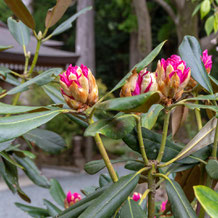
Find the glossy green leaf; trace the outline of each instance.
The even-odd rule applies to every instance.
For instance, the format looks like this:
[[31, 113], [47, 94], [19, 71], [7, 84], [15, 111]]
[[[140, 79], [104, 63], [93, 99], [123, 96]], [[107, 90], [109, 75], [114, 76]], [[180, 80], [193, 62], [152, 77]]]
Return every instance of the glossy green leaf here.
[[205, 29], [205, 30], [208, 36], [213, 30], [214, 26], [213, 27], [214, 23], [214, 16], [213, 15], [209, 17], [208, 17], [205, 23], [205, 27], [204, 25]]
[[45, 199], [44, 198], [43, 202], [46, 207], [49, 214], [53, 217], [57, 215], [62, 211], [52, 203], [49, 201]]
[[12, 95], [27, 89], [30, 85], [35, 84], [39, 85], [40, 86], [44, 85], [54, 80], [62, 71], [62, 69], [60, 68], [53, 68], [44, 72], [30, 80], [24, 83], [23, 83], [16, 87], [12, 89], [7, 92], [8, 95]]
[[103, 187], [111, 183], [113, 183], [112, 179], [111, 178], [108, 174], [101, 174], [99, 177], [99, 183], [100, 187]]
[[108, 186], [101, 188], [97, 190], [93, 193], [84, 198], [78, 202], [62, 212], [56, 217], [63, 218], [78, 218], [78, 217], [82, 212], [96, 201], [96, 197], [97, 199], [102, 193], [108, 189]]
[[17, 1], [11, 0], [4, 0], [5, 2], [15, 15], [26, 25], [30, 28], [34, 30], [35, 28], [35, 24], [34, 20], [32, 16], [26, 7], [21, 0], [15, 0]]
[[11, 72], [12, 71], [7, 68], [2, 66], [0, 66], [0, 78], [1, 76], [4, 81], [7, 77], [7, 74]]
[[201, 15], [201, 19], [202, 19], [210, 12], [211, 6], [210, 0], [203, 0], [203, 3], [202, 1], [200, 9]]
[[52, 36], [57, 35], [67, 30], [72, 27], [72, 22], [76, 20], [81, 14], [83, 14], [92, 9], [92, 7], [87, 7], [83, 9], [78, 12], [64, 22], [57, 27], [51, 34]]
[[197, 218], [197, 216], [194, 211], [192, 207], [184, 193], [180, 185], [175, 181], [169, 179], [169, 180], [170, 181], [166, 180], [166, 189], [169, 201], [170, 201], [173, 214], [174, 217], [179, 218]]
[[35, 217], [49, 217], [50, 215], [48, 211], [49, 210], [47, 210], [43, 208], [36, 207], [23, 204], [16, 202], [15, 205], [20, 209], [29, 214], [30, 216]]
[[218, 101], [218, 93], [214, 93], [216, 94], [208, 95], [200, 95], [196, 97], [190, 98], [188, 98], [181, 101], [183, 102], [188, 101], [203, 100], [211, 100]]
[[93, 218], [103, 218], [101, 217], [107, 218], [111, 218], [111, 217], [114, 213], [126, 199], [128, 196], [133, 190], [137, 184], [139, 179], [139, 175], [135, 175], [131, 174], [126, 176], [121, 177], [118, 181], [110, 186], [100, 197], [95, 200], [93, 204], [84, 211], [79, 217], [80, 218], [88, 218], [86, 217]]
[[85, 196], [87, 196], [95, 192], [98, 188], [97, 186], [90, 186], [86, 187], [80, 190]]
[[112, 110], [113, 111], [132, 112], [147, 112], [150, 107], [154, 104], [158, 103], [160, 99], [160, 96], [158, 92], [149, 92], [144, 94], [128, 97], [117, 98], [105, 101], [97, 105], [96, 108], [99, 109], [108, 111]]
[[17, 86], [21, 84], [20, 81], [13, 76], [9, 74], [7, 74], [7, 78], [5, 79], [5, 83], [6, 82], [13, 85]]
[[54, 132], [48, 130], [35, 128], [24, 135], [24, 138], [32, 142], [38, 146], [43, 150], [52, 154], [56, 154], [61, 152], [62, 150], [66, 148], [66, 145], [64, 140], [61, 136]]
[[13, 141], [14, 140], [11, 140], [7, 141], [0, 143], [0, 152], [6, 149], [10, 146]]
[[146, 217], [145, 213], [142, 209], [137, 202], [129, 198], [126, 201], [126, 202], [122, 208], [121, 209], [120, 214], [120, 218], [144, 218]]
[[218, 112], [218, 107], [213, 105], [207, 105], [197, 104], [187, 103], [182, 104], [192, 110], [196, 109], [194, 108], [203, 109], [208, 109], [212, 111]]
[[194, 186], [194, 189], [195, 195], [198, 200], [209, 216], [213, 218], [216, 218], [218, 213], [218, 206], [217, 208], [218, 202], [218, 193], [214, 191], [208, 187], [200, 185], [198, 186]]
[[23, 166], [24, 170], [24, 171], [29, 178], [37, 185], [45, 188], [49, 188], [50, 186], [50, 184], [48, 180], [45, 176], [41, 175], [41, 173], [35, 164], [31, 159], [27, 157], [23, 158], [17, 157], [19, 156], [14, 155], [15, 160], [22, 166]]
[[1, 153], [0, 151], [0, 156], [9, 162], [13, 165], [22, 169], [24, 168], [19, 164], [13, 159], [12, 159], [8, 153], [4, 151], [2, 151]]
[[51, 179], [50, 182], [50, 189], [49, 191], [51, 195], [56, 202], [63, 207], [64, 207], [64, 201], [66, 197], [66, 196], [59, 182], [55, 179]]
[[191, 36], [185, 36], [180, 46], [179, 47], [179, 52], [182, 59], [186, 62], [187, 66], [191, 68], [191, 74], [194, 79], [204, 88], [210, 93], [213, 93], [212, 87], [209, 78], [208, 73], [207, 73], [203, 63], [201, 60], [200, 56], [202, 55], [202, 51], [200, 47], [199, 43], [195, 37]]
[[11, 17], [9, 17], [7, 21], [9, 30], [12, 35], [17, 42], [22, 46], [27, 46], [29, 44], [30, 38], [30, 30], [25, 24], [20, 21], [17, 21]]
[[[88, 127], [88, 123], [84, 121], [79, 118], [78, 117], [80, 116], [77, 117], [73, 115], [68, 113], [68, 114], [65, 115], [72, 121], [76, 123], [81, 126], [81, 127], [86, 128]], [[84, 118], [83, 116], [82, 118]]]
[[208, 174], [212, 179], [216, 179], [217, 181], [218, 177], [218, 161], [214, 159], [210, 159], [207, 164], [206, 166], [206, 170]]
[[111, 93], [120, 88], [124, 85], [125, 85], [125, 84], [127, 80], [132, 74], [132, 69], [133, 71], [136, 67], [137, 72], [139, 72], [145, 67], [151, 63], [159, 53], [163, 46], [166, 41], [165, 41], [161, 43], [158, 46], [152, 50], [150, 54], [146, 56], [143, 60], [135, 65], [128, 74], [125, 75], [124, 78], [121, 79], [118, 83], [110, 92]]
[[12, 48], [14, 46], [1, 46], [0, 44], [0, 51], [2, 51]]
[[62, 112], [64, 111], [60, 109], [55, 110], [40, 112], [26, 114], [13, 116], [8, 117], [4, 117], [0, 119], [0, 142], [8, 141], [10, 139], [20, 136], [33, 129], [47, 122]]
[[162, 105], [158, 104], [153, 104], [155, 105], [152, 105], [147, 113], [141, 115], [142, 128], [143, 127], [149, 129], [149, 130], [153, 128], [156, 122], [160, 112], [162, 111], [164, 107]]
[[[105, 168], [105, 164], [103, 160], [101, 159], [102, 160], [97, 160], [91, 161], [85, 164], [84, 169], [87, 173], [92, 175], [95, 174], [104, 168]], [[124, 162], [126, 160], [111, 160], [111, 164], [112, 163]]]
[[132, 161], [128, 161], [125, 165], [125, 168], [129, 170], [136, 171], [138, 171], [144, 167], [145, 167], [144, 163], [134, 160], [130, 160]]
[[136, 120], [135, 117], [130, 114], [123, 114], [120, 116], [116, 116], [112, 118], [101, 120], [98, 121], [90, 125], [86, 130], [84, 134], [86, 136], [95, 136], [97, 132], [98, 133], [99, 133], [113, 139], [120, 139], [124, 137], [130, 132], [132, 131], [136, 124]]

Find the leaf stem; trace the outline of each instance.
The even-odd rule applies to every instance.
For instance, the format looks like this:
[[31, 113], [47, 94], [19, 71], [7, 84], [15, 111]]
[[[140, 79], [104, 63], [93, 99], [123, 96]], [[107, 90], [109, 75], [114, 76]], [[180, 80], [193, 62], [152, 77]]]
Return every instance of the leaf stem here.
[[218, 140], [218, 122], [216, 128], [215, 132], [214, 141], [212, 153], [212, 158], [217, 159], [217, 154]]
[[142, 204], [144, 199], [146, 199], [147, 195], [149, 194], [151, 190], [150, 189], [146, 189], [146, 190], [143, 194], [140, 200], [139, 205], [141, 205]]
[[142, 157], [144, 161], [145, 165], [148, 165], [149, 162], [146, 154], [143, 140], [141, 126], [141, 117], [137, 116], [134, 117], [136, 117], [137, 125], [137, 130], [138, 138], [140, 149], [142, 156]]
[[198, 127], [198, 131], [200, 131], [202, 127], [202, 122], [201, 118], [200, 109], [196, 108], [194, 109], [197, 122]]
[[164, 123], [163, 132], [161, 144], [157, 159], [158, 162], [161, 162], [162, 158], [163, 157], [166, 143], [168, 129], [170, 116], [170, 110], [168, 111], [169, 110], [165, 110], [165, 114]]

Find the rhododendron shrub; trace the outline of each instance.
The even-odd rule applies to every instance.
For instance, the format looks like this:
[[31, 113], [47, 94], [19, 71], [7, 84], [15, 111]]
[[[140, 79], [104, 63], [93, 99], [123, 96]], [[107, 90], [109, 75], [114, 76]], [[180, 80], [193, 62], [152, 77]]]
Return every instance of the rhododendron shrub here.
[[[17, 169], [20, 168], [36, 185], [49, 189], [53, 202], [46, 200], [46, 196], [41, 196], [45, 207], [31, 206], [27, 204], [15, 203], [18, 207], [34, 217], [54, 217], [105, 218], [118, 217], [122, 218], [133, 217], [149, 218], [169, 216], [178, 217], [203, 217], [206, 209], [208, 214], [218, 214], [217, 207], [213, 206], [217, 200], [216, 193], [211, 190], [206, 194], [204, 184], [213, 190], [218, 178], [217, 149], [218, 133], [217, 116], [218, 112], [217, 101], [217, 80], [209, 74], [212, 70], [212, 58], [207, 50], [202, 53], [197, 39], [191, 36], [185, 36], [179, 48], [179, 54], [173, 54], [168, 58], [157, 61], [156, 57], [166, 42], [161, 43], [146, 57], [132, 68], [120, 82], [106, 95], [98, 100], [98, 89], [95, 78], [89, 68], [83, 64], [79, 66], [69, 65], [66, 69], [52, 68], [39, 74], [33, 74], [37, 61], [40, 45], [50, 38], [71, 27], [71, 22], [81, 14], [86, 12], [89, 8], [84, 9], [59, 26], [49, 35], [47, 30], [55, 24], [61, 16], [55, 13], [64, 13], [68, 3], [60, 1], [47, 13], [45, 25], [46, 29], [42, 32], [36, 33], [34, 20], [21, 1], [5, 1], [20, 21], [8, 18], [8, 26], [15, 40], [25, 49], [28, 42], [28, 37], [24, 39], [25, 43], [19, 39], [31, 33], [27, 27], [33, 30], [38, 42], [33, 61], [31, 63], [29, 52], [24, 52], [25, 60], [25, 69], [21, 75], [4, 67], [0, 69], [0, 75], [4, 82], [11, 82], [12, 75], [20, 77], [21, 83], [14, 78], [13, 82], [16, 86], [8, 90], [1, 89], [0, 96], [1, 100], [10, 95], [14, 96], [12, 104], [0, 103], [0, 154], [1, 158], [0, 167], [0, 175], [14, 194], [15, 192], [24, 200], [30, 203], [31, 199], [22, 190], [19, 184]], [[93, 184], [81, 190], [69, 191], [66, 195], [57, 179], [48, 179], [42, 175], [34, 162], [34, 156], [30, 151], [26, 151], [16, 143], [18, 138], [20, 143], [28, 143], [30, 148], [37, 146], [49, 153], [55, 154], [66, 148], [63, 138], [58, 134], [39, 127], [60, 114], [67, 116], [71, 121], [80, 124], [84, 129], [84, 135], [93, 137], [102, 159], [86, 163], [84, 169], [88, 174], [99, 176], [99, 184]], [[130, 170], [122, 177], [115, 169], [102, 140], [102, 136], [117, 140], [122, 140], [124, 145], [136, 153], [129, 158], [121, 159], [114, 162], [124, 162], [120, 166]], [[17, 105], [20, 95], [33, 86], [39, 86], [51, 99], [54, 104], [37, 106], [25, 106]], [[198, 129], [195, 136], [185, 145], [174, 139], [177, 131], [185, 120], [187, 109], [195, 112]], [[156, 204], [156, 193], [160, 187], [166, 188], [167, 200], [160, 205]], [[164, 121], [162, 132], [155, 132], [154, 127], [160, 113], [164, 114]], [[116, 90], [120, 90], [120, 97], [106, 100], [108, 95]], [[209, 115], [202, 124], [201, 114], [205, 109]], [[154, 72], [148, 71], [150, 63], [156, 68]], [[108, 175], [99, 173], [103, 168], [107, 169]], [[136, 192], [138, 184], [144, 184], [139, 187], [141, 193]], [[58, 88], [50, 85], [54, 83], [59, 84]], [[171, 123], [172, 133], [168, 130]], [[196, 84], [190, 85], [191, 79]], [[201, 184], [193, 189], [191, 186]], [[19, 8], [24, 10], [21, 15]], [[2, 50], [10, 48], [6, 46]], [[158, 211], [154, 209], [158, 206]]]

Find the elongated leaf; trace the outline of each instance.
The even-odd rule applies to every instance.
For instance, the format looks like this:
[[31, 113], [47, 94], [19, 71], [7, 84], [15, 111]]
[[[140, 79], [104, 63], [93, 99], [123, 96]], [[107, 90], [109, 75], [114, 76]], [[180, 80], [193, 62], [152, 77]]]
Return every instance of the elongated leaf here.
[[218, 193], [214, 191], [208, 187], [200, 185], [198, 186], [194, 186], [194, 190], [195, 194], [196, 197], [207, 213], [207, 214], [213, 218], [216, 218], [218, 213], [218, 206], [217, 208], [218, 202]]
[[48, 10], [45, 21], [45, 25], [48, 29], [49, 28], [56, 24], [61, 18], [72, 2], [72, 0], [57, 0], [57, 1], [56, 5], [52, 8]]
[[37, 185], [45, 188], [49, 188], [50, 186], [50, 184], [47, 178], [46, 177], [41, 175], [41, 173], [35, 164], [31, 159], [27, 157], [23, 158], [17, 157], [19, 156], [14, 155], [15, 160], [22, 166], [24, 167], [24, 171], [29, 178]]
[[8, 6], [19, 19], [26, 25], [30, 28], [34, 30], [35, 28], [35, 24], [34, 20], [32, 16], [26, 7], [21, 0], [15, 0], [17, 1], [11, 0], [4, 0], [5, 2]]
[[158, 104], [153, 104], [155, 105], [152, 105], [147, 113], [141, 115], [142, 123], [142, 127], [149, 129], [149, 130], [153, 128], [156, 122], [159, 115], [159, 114], [164, 107], [162, 105]]
[[46, 217], [50, 216], [49, 212], [46, 209], [32, 206], [27, 205], [16, 202], [15, 204], [17, 207], [25, 212], [27, 212], [30, 216], [35, 217]]
[[210, 93], [213, 93], [212, 87], [209, 78], [208, 73], [207, 73], [203, 63], [201, 60], [200, 56], [202, 55], [202, 51], [200, 47], [199, 43], [195, 37], [191, 36], [185, 36], [180, 46], [179, 47], [179, 52], [182, 59], [186, 62], [187, 66], [191, 68], [191, 74], [194, 79], [204, 88]]
[[179, 160], [186, 157], [195, 152], [199, 150], [212, 143], [213, 143], [215, 133], [215, 129], [217, 124], [217, 120], [218, 119], [214, 118], [210, 120], [198, 133], [181, 151], [175, 158], [175, 159]]
[[1, 76], [4, 81], [7, 77], [7, 74], [11, 72], [12, 71], [5, 67], [0, 67], [0, 78]]
[[96, 198], [98, 198], [102, 193], [108, 189], [108, 186], [101, 188], [97, 190], [93, 193], [84, 198], [78, 202], [62, 212], [56, 217], [65, 218], [78, 218], [79, 215], [87, 208], [95, 202]]
[[53, 217], [57, 215], [62, 211], [52, 203], [49, 201], [45, 199], [44, 198], [43, 202], [46, 207], [49, 214]]
[[6, 149], [10, 146], [13, 141], [14, 140], [10, 140], [5, 142], [0, 143], [0, 152]]
[[0, 156], [4, 158], [6, 160], [13, 165], [22, 169], [24, 168], [15, 161], [15, 160], [10, 157], [10, 155], [8, 155], [8, 153], [4, 151], [2, 151], [1, 153], [0, 151]]
[[14, 46], [1, 46], [0, 44], [0, 51], [2, 51], [12, 48]]
[[99, 177], [99, 183], [100, 187], [103, 187], [111, 183], [113, 183], [112, 179], [111, 178], [108, 174], [101, 174]]
[[27, 89], [30, 85], [35, 84], [36, 84], [40, 86], [44, 85], [50, 82], [56, 78], [62, 71], [62, 69], [60, 68], [53, 68], [44, 72], [30, 80], [14, 88], [7, 92], [8, 95], [16, 94], [17, 93]]
[[216, 94], [208, 95], [200, 95], [196, 97], [190, 98], [188, 98], [181, 101], [187, 101], [202, 100], [212, 100], [217, 101], [218, 99], [218, 93], [214, 93]]
[[136, 123], [135, 117], [134, 117], [130, 114], [123, 114], [120, 116], [115, 116], [114, 118], [108, 119], [100, 120], [90, 125], [86, 130], [84, 134], [86, 136], [95, 136], [97, 132], [98, 133], [102, 134], [110, 138], [115, 139], [120, 139], [124, 137], [130, 132], [131, 132], [134, 127], [135, 127]]
[[[0, 114], [18, 114], [32, 111], [40, 109], [42, 109], [43, 112], [43, 107], [39, 106], [19, 106], [13, 105], [2, 103], [0, 101]], [[49, 109], [44, 108], [45, 111]]]
[[166, 188], [169, 200], [171, 204], [171, 207], [173, 212], [173, 216], [179, 218], [197, 218], [197, 216], [192, 208], [192, 207], [185, 195], [182, 189], [178, 183], [172, 180], [168, 181], [167, 179], [166, 184]]
[[5, 83], [6, 82], [13, 85], [17, 86], [21, 84], [20, 81], [13, 76], [9, 74], [7, 74], [7, 78], [5, 79]]
[[17, 42], [22, 46], [27, 46], [29, 44], [30, 38], [30, 30], [25, 24], [20, 21], [17, 21], [11, 17], [9, 17], [7, 21], [9, 30], [12, 35]]
[[50, 181], [51, 187], [50, 185], [50, 189], [49, 191], [51, 195], [56, 202], [63, 207], [64, 207], [64, 201], [66, 197], [66, 196], [59, 182], [55, 179], [51, 179]]
[[143, 168], [144, 167], [144, 163], [132, 160], [133, 161], [129, 161], [125, 164], [125, 168], [129, 170], [137, 171]]
[[217, 181], [218, 177], [218, 161], [213, 159], [210, 159], [207, 164], [206, 166], [206, 170], [208, 174], [212, 179], [216, 179]]
[[109, 92], [111, 93], [120, 88], [124, 85], [125, 85], [125, 84], [127, 80], [132, 74], [132, 70], [136, 68], [137, 72], [139, 72], [145, 67], [150, 64], [159, 53], [163, 46], [166, 41], [165, 41], [161, 43], [160, 43], [156, 48], [151, 51], [151, 53], [147, 56], [140, 62], [133, 67], [129, 73], [124, 76], [124, 78], [119, 81], [119, 83]]
[[24, 135], [24, 138], [34, 143], [38, 146], [43, 150], [50, 153], [55, 154], [56, 154], [63, 150], [66, 146], [64, 139], [59, 135], [58, 134], [48, 130], [42, 129], [35, 129], [30, 131]]
[[88, 195], [93, 193], [99, 188], [96, 186], [89, 186], [87, 187], [86, 187], [80, 190], [85, 196], [89, 196]]
[[218, 91], [218, 83], [217, 78], [216, 80], [213, 76], [209, 75], [210, 80], [213, 88], [214, 93], [217, 93]]
[[196, 104], [188, 103], [184, 103], [184, 106], [188, 107], [189, 109], [194, 110], [195, 108], [202, 109], [208, 109], [212, 111], [218, 112], [218, 107], [213, 105], [208, 105]]
[[121, 209], [120, 214], [120, 218], [146, 218], [145, 213], [142, 209], [137, 202], [129, 198], [126, 201], [126, 203], [124, 205]]
[[60, 109], [56, 109], [56, 110], [40, 112], [33, 113], [27, 114], [19, 115], [8, 117], [4, 117], [0, 119], [0, 142], [8, 141], [10, 139], [20, 136], [33, 129], [47, 122], [62, 112], [64, 111]]
[[51, 34], [52, 36], [57, 35], [67, 30], [72, 27], [72, 22], [76, 20], [81, 14], [83, 14], [92, 9], [92, 7], [87, 7], [83, 9], [78, 12], [64, 22], [55, 29]]
[[160, 98], [160, 96], [158, 92], [149, 92], [144, 94], [128, 97], [117, 98], [105, 101], [96, 106], [97, 109], [105, 110], [107, 111], [111, 110], [114, 111], [133, 112], [147, 112], [148, 110], [151, 106], [152, 105], [159, 102]]
[[[105, 164], [103, 160], [101, 159], [102, 160], [97, 160], [91, 161], [85, 164], [84, 169], [87, 173], [92, 175], [95, 174], [104, 168], [105, 168]], [[124, 162], [126, 160], [111, 160], [111, 164], [112, 163]]]
[[86, 217], [93, 218], [102, 218], [102, 217], [106, 218], [110, 218], [119, 207], [133, 190], [137, 184], [140, 176], [131, 174], [126, 176], [121, 177], [118, 181], [110, 186], [100, 197], [96, 199], [93, 204], [84, 211], [79, 217], [80, 218], [88, 218]]
[[68, 114], [65, 115], [72, 121], [76, 123], [81, 126], [81, 127], [86, 128], [88, 127], [88, 123], [75, 116], [73, 116], [73, 115], [68, 113]]

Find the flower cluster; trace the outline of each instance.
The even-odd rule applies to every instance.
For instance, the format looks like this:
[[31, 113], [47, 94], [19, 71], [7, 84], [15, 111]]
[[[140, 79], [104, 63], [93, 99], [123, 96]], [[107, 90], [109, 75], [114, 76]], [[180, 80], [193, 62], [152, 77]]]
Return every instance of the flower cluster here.
[[98, 98], [98, 90], [97, 85], [95, 79], [90, 70], [90, 69], [83, 65], [80, 66], [82, 67], [76, 66], [72, 67], [72, 65], [70, 65], [64, 73], [60, 75], [60, 78], [61, 92], [63, 96], [69, 107], [70, 107], [78, 111], [83, 111], [97, 102]]
[[64, 202], [65, 208], [67, 208], [73, 205], [77, 202], [81, 200], [82, 198], [80, 194], [76, 192], [72, 194], [70, 190], [67, 194], [67, 195]]

